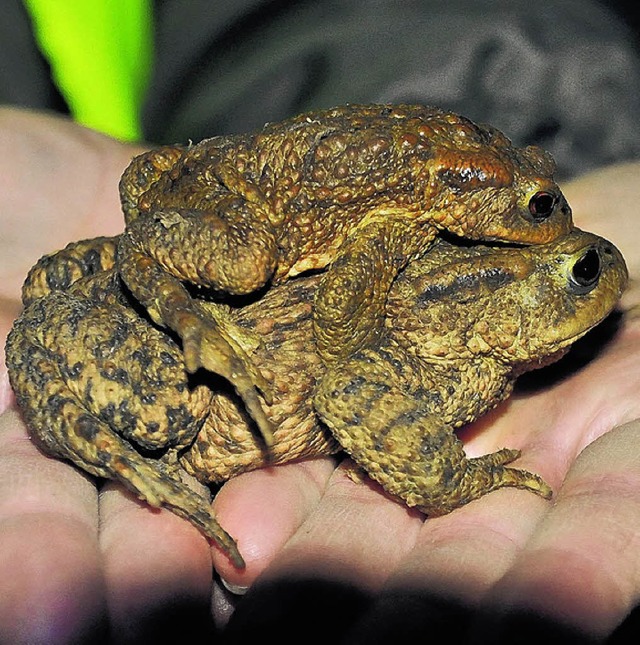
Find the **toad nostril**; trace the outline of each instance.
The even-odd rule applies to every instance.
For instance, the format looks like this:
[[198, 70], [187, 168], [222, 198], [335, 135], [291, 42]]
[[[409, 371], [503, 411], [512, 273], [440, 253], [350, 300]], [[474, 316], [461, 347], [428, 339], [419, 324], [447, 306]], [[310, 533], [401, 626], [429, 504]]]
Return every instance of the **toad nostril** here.
[[597, 249], [592, 247], [585, 252], [575, 263], [572, 268], [571, 274], [571, 278], [574, 284], [582, 293], [586, 293], [598, 282], [602, 268], [602, 264], [600, 255]]
[[602, 245], [601, 250], [602, 254], [607, 256], [608, 258], [612, 258], [614, 255], [613, 247], [608, 244], [604, 244], [606, 245]]

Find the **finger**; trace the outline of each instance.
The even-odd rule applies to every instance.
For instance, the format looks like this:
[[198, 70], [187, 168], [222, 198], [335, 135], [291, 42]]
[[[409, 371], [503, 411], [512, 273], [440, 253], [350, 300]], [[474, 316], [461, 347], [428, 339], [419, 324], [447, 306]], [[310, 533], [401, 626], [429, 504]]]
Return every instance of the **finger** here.
[[445, 516], [425, 520], [414, 546], [398, 565], [370, 606], [350, 624], [349, 637], [343, 642], [390, 642], [399, 637], [414, 638], [415, 634], [441, 631], [452, 642], [464, 642], [473, 616], [483, 597], [509, 568], [544, 513], [547, 503], [538, 496], [525, 491], [503, 489], [491, 493]]
[[403, 561], [385, 586], [386, 590], [396, 589], [425, 591], [446, 598], [454, 598], [471, 605], [476, 604], [491, 587], [503, 575], [526, 542], [531, 532], [548, 508], [548, 502], [529, 492], [510, 489], [503, 489], [492, 493], [443, 517], [427, 519], [413, 549]]
[[78, 471], [62, 462], [43, 456], [31, 442], [17, 413], [11, 409], [0, 416], [0, 642], [34, 642], [63, 643], [96, 638], [105, 626], [106, 608], [104, 583], [97, 537], [97, 494], [94, 484]]
[[265, 468], [238, 476], [225, 484], [214, 499], [214, 509], [220, 523], [237, 541], [239, 549], [246, 562], [245, 569], [239, 570], [232, 567], [228, 559], [218, 550], [212, 551], [216, 569], [229, 587], [236, 591], [248, 588], [272, 561], [290, 538], [299, 528], [321, 499], [329, 478], [335, 467], [333, 460], [329, 458], [321, 458], [269, 468]]
[[[375, 484], [352, 481], [341, 466], [331, 474], [321, 497], [289, 540], [283, 546], [248, 593], [238, 605], [227, 627], [227, 633], [234, 642], [244, 642], [258, 625], [264, 638], [275, 637], [293, 640], [310, 624], [314, 624], [314, 635], [321, 640], [334, 639], [348, 629], [362, 612], [375, 592], [412, 547], [422, 522], [421, 516], [385, 496]], [[329, 621], [317, 620], [318, 616], [329, 616]]]
[[601, 637], [611, 632], [640, 600], [640, 555], [638, 529], [640, 522], [640, 423], [636, 421], [607, 433], [584, 450], [569, 472], [555, 505], [528, 542], [508, 571], [487, 599], [488, 603], [506, 608], [524, 608], [574, 626], [596, 637]]
[[367, 590], [378, 589], [402, 559], [412, 548], [422, 522], [422, 515], [410, 510], [403, 504], [390, 499], [371, 480], [353, 481], [343, 465], [332, 473], [320, 500], [263, 574], [262, 580], [273, 580], [292, 576], [312, 577], [352, 584]]
[[115, 483], [108, 483], [100, 494], [100, 546], [103, 555], [109, 612], [114, 633], [124, 640], [134, 642], [150, 642], [159, 636], [163, 640], [170, 640], [169, 635], [178, 636], [186, 620], [194, 633], [203, 634], [211, 630], [210, 602], [212, 570], [209, 543], [194, 526], [165, 509], [153, 509], [138, 500]]
[[0, 161], [0, 175], [3, 181], [3, 197], [0, 207], [0, 219], [5, 225], [0, 243], [0, 295], [17, 298], [23, 280], [29, 267], [44, 253], [61, 247], [72, 240], [101, 234], [112, 235], [121, 231], [123, 227], [118, 191], [118, 181], [122, 172], [139, 148], [127, 145], [78, 125], [67, 119], [30, 111], [0, 108], [0, 147], [3, 151]]

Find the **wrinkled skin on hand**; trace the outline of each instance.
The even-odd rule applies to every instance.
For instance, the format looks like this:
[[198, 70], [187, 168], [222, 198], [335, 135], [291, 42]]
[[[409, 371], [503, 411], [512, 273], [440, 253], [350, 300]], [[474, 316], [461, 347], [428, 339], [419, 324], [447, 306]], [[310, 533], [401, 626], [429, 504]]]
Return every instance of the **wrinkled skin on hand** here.
[[535, 244], [547, 242], [571, 230], [571, 210], [552, 177], [555, 166], [549, 156], [537, 147], [515, 148], [506, 137], [491, 127], [478, 126], [457, 115], [422, 106], [355, 105], [304, 114], [281, 123], [268, 124], [258, 133], [213, 138], [192, 146], [168, 146], [138, 156], [124, 174], [120, 186], [127, 227], [118, 244], [118, 271], [137, 300], [146, 308], [154, 322], [175, 331], [182, 340], [185, 363], [191, 373], [203, 367], [231, 381], [258, 425], [267, 444], [273, 432], [255, 389], [270, 401], [270, 384], [245, 354], [201, 308], [184, 286], [184, 281], [234, 294], [247, 294], [311, 269], [330, 267], [316, 291], [314, 326], [318, 349], [325, 363], [343, 360], [375, 341], [383, 326], [387, 294], [398, 272], [412, 259], [426, 251], [442, 229], [467, 238]]
[[[10, 336], [6, 350], [14, 390], [33, 433], [48, 451], [67, 458], [94, 475], [118, 479], [152, 505], [166, 505], [218, 541], [238, 565], [243, 562], [232, 539], [218, 526], [207, 501], [182, 482], [181, 472], [191, 473], [204, 482], [219, 481], [254, 467], [333, 452], [341, 445], [363, 469], [392, 494], [430, 514], [445, 513], [499, 487], [516, 486], [550, 497], [550, 488], [536, 475], [507, 466], [520, 453], [507, 449], [469, 460], [452, 430], [478, 417], [508, 395], [517, 375], [559, 357], [568, 346], [611, 312], [626, 283], [626, 267], [617, 249], [601, 238], [576, 230], [553, 243], [526, 248], [454, 247], [442, 241], [426, 256], [411, 264], [396, 280], [389, 295], [387, 320], [378, 341], [335, 368], [323, 361], [315, 345], [312, 320], [314, 298], [322, 276], [300, 278], [273, 289], [251, 305], [229, 308], [200, 299], [199, 305], [273, 382], [273, 404], [264, 404], [268, 420], [276, 430], [269, 452], [255, 435], [241, 399], [222, 382], [200, 373], [195, 379], [185, 372], [180, 349], [172, 336], [152, 325], [121, 284], [113, 268], [117, 239], [105, 238], [75, 244], [43, 260], [32, 270], [25, 289], [26, 308]], [[60, 277], [70, 288], [44, 293]]]

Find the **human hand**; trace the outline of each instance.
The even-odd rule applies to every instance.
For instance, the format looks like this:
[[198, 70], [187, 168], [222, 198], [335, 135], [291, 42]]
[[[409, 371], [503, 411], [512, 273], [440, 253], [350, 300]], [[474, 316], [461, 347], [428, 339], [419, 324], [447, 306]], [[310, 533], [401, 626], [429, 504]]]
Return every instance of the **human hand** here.
[[225, 485], [215, 502], [219, 521], [235, 536], [248, 562], [246, 571], [234, 571], [223, 557], [215, 555], [217, 569], [232, 586], [253, 587], [239, 605], [229, 627], [238, 638], [258, 625], [263, 639], [272, 631], [279, 636], [311, 623], [317, 636], [345, 633], [345, 642], [384, 642], [402, 634], [426, 632], [439, 625], [453, 642], [462, 642], [473, 627], [475, 640], [513, 636], [522, 635], [522, 623], [512, 617], [534, 611], [561, 625], [600, 639], [613, 631], [640, 599], [640, 556], [637, 546], [640, 535], [640, 363], [638, 278], [640, 274], [640, 231], [636, 217], [640, 164], [628, 164], [589, 175], [565, 187], [579, 226], [608, 237], [621, 248], [628, 262], [632, 281], [622, 304], [625, 313], [616, 335], [588, 365], [560, 381], [534, 391], [521, 392], [462, 433], [470, 455], [484, 454], [505, 446], [522, 448], [523, 456], [517, 465], [542, 475], [556, 492], [551, 504], [525, 492], [511, 489], [499, 490], [447, 516], [425, 520], [384, 496], [375, 486], [352, 483], [341, 466], [334, 470], [325, 462], [298, 464], [243, 475]]
[[[329, 458], [242, 475], [224, 487], [216, 502], [221, 521], [237, 538], [248, 563], [246, 571], [236, 571], [217, 550], [213, 557], [224, 578], [232, 585], [249, 586], [259, 577], [253, 600], [247, 596], [235, 620], [236, 630], [247, 629], [247, 616], [261, 606], [273, 609], [282, 599], [282, 586], [266, 606], [260, 589], [271, 590], [273, 583], [306, 577], [353, 586], [356, 611], [348, 602], [341, 608], [344, 627], [361, 631], [379, 620], [377, 628], [393, 625], [398, 616], [389, 599], [411, 590], [421, 599], [427, 593], [474, 604], [505, 607], [505, 600], [522, 599], [531, 606], [545, 601], [551, 608], [565, 607], [542, 583], [561, 576], [585, 588], [570, 572], [580, 569], [562, 554], [561, 569], [551, 557], [562, 533], [569, 545], [600, 543], [599, 533], [577, 521], [591, 518], [592, 523], [607, 527], [617, 522], [624, 528], [639, 525], [632, 504], [633, 490], [626, 497], [614, 495], [614, 504], [607, 504], [607, 490], [614, 491], [637, 475], [636, 428], [608, 433], [588, 450], [563, 478], [579, 449], [613, 426], [638, 416], [631, 395], [638, 388], [634, 378], [634, 322], [584, 371], [551, 389], [515, 399], [467, 432], [469, 451], [476, 455], [500, 445], [523, 447], [522, 466], [541, 473], [559, 493], [557, 505], [550, 512], [546, 503], [521, 491], [499, 491], [445, 518], [423, 522], [423, 517], [388, 499], [372, 485], [354, 484]], [[211, 557], [207, 543], [192, 526], [165, 511], [151, 511], [110, 483], [98, 493], [90, 480], [68, 465], [43, 456], [29, 441], [18, 416], [10, 410], [0, 419], [0, 640], [6, 635], [47, 634], [48, 643], [107, 619], [114, 630], [132, 635], [154, 610], [163, 612], [154, 624], [167, 628], [168, 605], [204, 626], [210, 600]], [[44, 172], [63, 169], [70, 160], [86, 159], [51, 182], [52, 189], [73, 177], [78, 185], [105, 186], [99, 222], [85, 208], [89, 198], [59, 205], [37, 201], [21, 210], [10, 209], [15, 222], [30, 216], [43, 203], [53, 220], [71, 217], [74, 227], [58, 235], [33, 238], [43, 246], [16, 254], [12, 266], [22, 259], [23, 266], [6, 275], [2, 304], [13, 303], [13, 310], [5, 307], [5, 320], [18, 311], [14, 298], [28, 268], [42, 252], [63, 246], [68, 240], [113, 233], [123, 228], [115, 190], [120, 172], [134, 151], [89, 132], [90, 143], [83, 153], [64, 155], [54, 136], [45, 147], [61, 154], [57, 162], [39, 165]], [[612, 573], [599, 579], [628, 595], [600, 594], [606, 612], [589, 611], [588, 622], [575, 601], [574, 612], [565, 615], [571, 622], [592, 633], [607, 633], [638, 598], [632, 554], [616, 550], [615, 559], [599, 546], [602, 557], [584, 574], [617, 571], [613, 566], [628, 567], [617, 577]], [[631, 226], [623, 241], [615, 233], [622, 226], [622, 219], [608, 232], [610, 217], [617, 221], [621, 209], [601, 220], [578, 220], [583, 227], [606, 235], [623, 249], [634, 276], [640, 259], [634, 255], [639, 232]], [[635, 186], [621, 182], [619, 173], [594, 190], [594, 180], [587, 180], [584, 191], [619, 196]], [[533, 571], [540, 572], [538, 594], [532, 594], [528, 565], [537, 552], [549, 555]], [[590, 511], [568, 523], [562, 509], [580, 509], [582, 504]], [[45, 179], [25, 183], [20, 190], [34, 198], [42, 193], [30, 187], [46, 184]], [[605, 442], [618, 436], [623, 458]], [[578, 559], [591, 551], [585, 547], [574, 556], [583, 567], [591, 562]], [[572, 473], [578, 468], [577, 493], [571, 493]], [[604, 407], [596, 425], [587, 413]], [[311, 614], [299, 614], [312, 621], [319, 616], [317, 607], [310, 607]], [[583, 409], [567, 405], [570, 395], [582, 402]], [[619, 371], [628, 363], [623, 386], [619, 389]], [[41, 123], [48, 137], [59, 125]], [[604, 537], [622, 535], [617, 524]], [[101, 163], [105, 174], [87, 172]], [[610, 484], [596, 491], [592, 482]], [[573, 601], [572, 589], [560, 589]], [[38, 607], [40, 620], [34, 620], [33, 607]], [[30, 136], [37, 123], [23, 129]], [[583, 192], [573, 197], [574, 209]], [[68, 134], [77, 143], [78, 132]]]
[[[211, 560], [208, 543], [195, 529], [169, 512], [151, 512], [114, 485], [107, 485], [98, 493], [94, 481], [66, 463], [44, 456], [29, 440], [25, 427], [17, 412], [10, 408], [12, 401], [2, 350], [0, 361], [0, 447], [0, 643], [27, 642], [66, 643], [107, 628], [107, 621], [122, 636], [130, 635], [141, 625], [141, 615], [155, 607], [166, 607], [165, 599], [184, 601], [192, 619], [203, 615], [202, 625], [208, 624], [211, 583]], [[117, 183], [123, 169], [142, 148], [122, 144], [56, 116], [0, 107], [0, 180], [2, 184], [0, 252], [0, 343], [4, 349], [4, 338], [20, 308], [20, 288], [28, 269], [42, 254], [61, 248], [70, 241], [98, 235], [111, 235], [123, 230]], [[165, 612], [155, 623], [159, 627], [173, 614]]]

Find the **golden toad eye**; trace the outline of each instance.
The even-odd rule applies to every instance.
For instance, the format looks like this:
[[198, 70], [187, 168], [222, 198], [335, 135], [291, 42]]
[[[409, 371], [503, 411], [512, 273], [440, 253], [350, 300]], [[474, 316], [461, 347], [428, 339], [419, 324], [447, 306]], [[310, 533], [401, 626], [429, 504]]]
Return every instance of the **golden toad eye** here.
[[601, 274], [602, 266], [600, 256], [596, 248], [590, 248], [576, 261], [571, 270], [570, 275], [570, 279], [572, 290], [579, 294], [585, 294], [592, 290], [598, 282]]
[[551, 216], [558, 200], [558, 196], [553, 193], [545, 191], [539, 191], [532, 196], [529, 202], [529, 210], [535, 221], [541, 221], [546, 219]]

